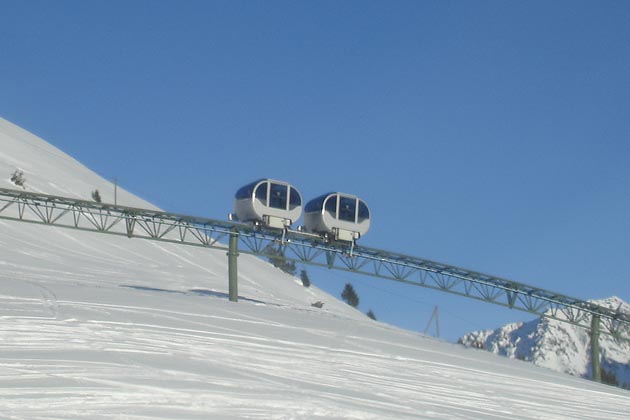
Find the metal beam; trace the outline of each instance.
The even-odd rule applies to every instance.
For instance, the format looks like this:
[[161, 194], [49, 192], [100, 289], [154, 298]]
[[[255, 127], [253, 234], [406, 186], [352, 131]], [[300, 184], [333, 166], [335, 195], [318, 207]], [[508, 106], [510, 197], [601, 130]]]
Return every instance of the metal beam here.
[[[110, 234], [226, 250], [229, 256], [231, 299], [237, 300], [236, 256], [240, 253], [266, 256], [274, 248], [291, 261], [361, 274], [442, 291], [570, 323], [588, 329], [592, 329], [591, 320], [594, 315], [600, 319], [601, 332], [626, 339], [630, 336], [630, 317], [619, 310], [612, 310], [593, 303], [507, 279], [403, 254], [361, 246], [350, 247], [347, 243], [327, 242], [318, 236], [296, 231], [288, 231], [146, 209], [135, 208], [0, 188], [0, 219], [15, 220]], [[221, 241], [229, 239], [229, 247]]]
[[238, 272], [237, 267], [238, 247], [238, 234], [236, 230], [233, 230], [230, 234], [229, 238], [228, 261], [229, 292], [229, 300], [234, 302], [238, 302]]
[[600, 319], [599, 315], [592, 315], [591, 330], [590, 329], [591, 352], [592, 379], [597, 382], [601, 382], [600, 350], [599, 342], [600, 328]]

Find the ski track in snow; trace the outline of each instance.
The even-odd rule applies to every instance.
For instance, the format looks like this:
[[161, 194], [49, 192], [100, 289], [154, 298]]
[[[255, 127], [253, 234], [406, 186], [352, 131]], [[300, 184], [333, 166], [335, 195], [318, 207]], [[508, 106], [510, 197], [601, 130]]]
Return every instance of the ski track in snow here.
[[[400, 332], [388, 326], [375, 328], [369, 323], [331, 317], [339, 329], [311, 328], [308, 323], [319, 323], [318, 314], [305, 312], [293, 317], [302, 322], [290, 323], [276, 313], [291, 310], [248, 304], [235, 305], [220, 299], [181, 295], [168, 297], [192, 299], [192, 311], [180, 311], [169, 301], [152, 306], [152, 293], [133, 293], [132, 300], [142, 304], [130, 305], [62, 299], [57, 301], [58, 319], [23, 318], [3, 316], [0, 346], [0, 407], [7, 418], [59, 419], [118, 418], [203, 418], [203, 414], [226, 418], [375, 418], [496, 419], [535, 418], [543, 411], [546, 418], [623, 418], [617, 410], [605, 412], [607, 393], [599, 394], [601, 410], [585, 416], [593, 407], [569, 379], [565, 385], [555, 384], [558, 374], [514, 378], [514, 368], [510, 367], [506, 373], [484, 369], [493, 359], [484, 358], [480, 352], [459, 350], [457, 355], [445, 354], [443, 347], [455, 346], [408, 334], [409, 344], [390, 341]], [[428, 349], [410, 344], [418, 341], [432, 344]], [[573, 393], [570, 403], [558, 404]], [[209, 310], [214, 303], [220, 311]], [[482, 377], [484, 386], [475, 386]]]

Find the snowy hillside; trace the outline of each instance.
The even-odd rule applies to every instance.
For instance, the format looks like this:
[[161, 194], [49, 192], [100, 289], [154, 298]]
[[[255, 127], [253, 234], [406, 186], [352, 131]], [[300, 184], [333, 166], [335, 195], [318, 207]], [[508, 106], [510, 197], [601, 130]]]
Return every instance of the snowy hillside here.
[[[20, 188], [11, 181], [11, 175], [17, 171], [22, 172], [25, 182], [23, 187], [28, 191], [33, 192], [89, 200], [93, 191], [98, 190], [104, 202], [114, 203], [114, 187], [111, 183], [97, 175], [77, 161], [41, 139], [0, 117], [0, 188]], [[157, 209], [153, 205], [119, 188], [117, 194], [117, 202], [121, 205], [151, 209]]]
[[[590, 342], [589, 331], [570, 324], [546, 318], [540, 318], [532, 321], [509, 324], [495, 330], [473, 332], [465, 335], [459, 341], [466, 346], [485, 349], [493, 353], [530, 362], [543, 367], [581, 377], [591, 377]], [[630, 389], [630, 342], [616, 340], [611, 336], [602, 334], [600, 338], [601, 367], [603, 380]], [[592, 301], [598, 305], [630, 314], [630, 305], [615, 296], [607, 299]]]
[[[441, 341], [376, 322], [313, 286], [309, 288], [265, 262], [243, 254], [239, 258], [239, 303], [227, 301], [227, 261], [226, 252], [5, 220], [0, 220], [0, 418], [5, 419], [440, 419], [626, 419], [630, 408], [629, 392]], [[89, 199], [92, 190], [99, 189], [104, 201], [111, 201], [112, 185], [51, 145], [0, 118], [0, 188], [18, 188], [10, 179], [15, 170], [23, 170], [26, 190]], [[139, 207], [152, 206], [135, 196], [119, 190], [119, 203]], [[321, 310], [310, 305], [318, 300], [325, 303]]]

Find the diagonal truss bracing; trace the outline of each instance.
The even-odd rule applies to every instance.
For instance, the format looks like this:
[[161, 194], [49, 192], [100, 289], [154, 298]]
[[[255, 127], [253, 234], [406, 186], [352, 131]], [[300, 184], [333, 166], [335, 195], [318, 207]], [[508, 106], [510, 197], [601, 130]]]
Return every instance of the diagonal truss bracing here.
[[234, 224], [229, 222], [224, 222], [152, 210], [104, 204], [61, 197], [10, 190], [0, 189], [0, 219], [7, 219], [65, 227], [131, 237], [157, 240], [209, 247], [228, 248], [220, 241], [226, 238]]
[[589, 329], [594, 315], [601, 320], [602, 332], [626, 339], [630, 338], [630, 317], [619, 310], [613, 310], [582, 300], [510, 280], [403, 254], [359, 246], [350, 247], [345, 243], [327, 243], [317, 236], [295, 231], [255, 228], [249, 225], [151, 210], [112, 205], [14, 190], [0, 189], [0, 219], [16, 220], [111, 234], [228, 250], [228, 246], [223, 241], [234, 235], [238, 235], [238, 252], [259, 255], [283, 255], [287, 260], [356, 273], [438, 290], [559, 320]]

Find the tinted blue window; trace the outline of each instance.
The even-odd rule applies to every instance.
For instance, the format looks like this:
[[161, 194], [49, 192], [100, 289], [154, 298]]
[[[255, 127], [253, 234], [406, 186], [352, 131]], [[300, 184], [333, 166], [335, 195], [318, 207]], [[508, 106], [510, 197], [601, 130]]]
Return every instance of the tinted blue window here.
[[287, 195], [288, 189], [287, 185], [271, 183], [270, 186], [270, 195], [269, 206], [273, 208], [283, 209], [287, 209]]
[[259, 181], [258, 181], [251, 183], [244, 186], [240, 188], [237, 192], [235, 196], [238, 199], [251, 198], [253, 193], [253, 190], [255, 186]]
[[267, 190], [268, 182], [264, 182], [257, 187], [255, 193], [255, 198], [259, 200], [266, 205], [267, 203]]
[[329, 213], [334, 217], [336, 218], [337, 208], [337, 197], [338, 196], [334, 195], [333, 196], [329, 196], [325, 204], [325, 210]]
[[347, 197], [340, 197], [339, 214], [339, 220], [347, 221], [351, 222], [355, 222], [356, 218], [355, 219], [356, 213], [356, 199]]
[[313, 199], [306, 204], [305, 208], [305, 212], [318, 212], [322, 210], [324, 200], [331, 194], [327, 194], [323, 195]]
[[300, 195], [296, 189], [291, 187], [290, 190], [290, 196], [289, 200], [290, 204], [290, 208], [291, 210], [297, 207], [301, 206], [301, 199]]
[[369, 210], [365, 202], [359, 200], [358, 222], [362, 222], [362, 221], [370, 218]]
[[305, 209], [304, 207], [305, 212], [316, 212], [320, 209], [323, 202], [323, 199], [313, 199], [306, 204]]

